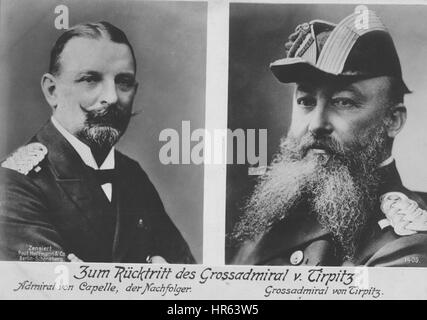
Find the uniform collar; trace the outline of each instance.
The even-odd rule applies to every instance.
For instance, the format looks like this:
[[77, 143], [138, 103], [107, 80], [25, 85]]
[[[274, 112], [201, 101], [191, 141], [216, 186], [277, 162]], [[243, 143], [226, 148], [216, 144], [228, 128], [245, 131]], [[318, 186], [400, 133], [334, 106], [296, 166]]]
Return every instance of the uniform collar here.
[[54, 126], [63, 136], [71, 145], [81, 158], [86, 165], [94, 169], [98, 170], [114, 169], [115, 167], [114, 147], [112, 147], [110, 151], [101, 166], [99, 168], [89, 147], [78, 139], [64, 128], [54, 116], [52, 116], [51, 121]]
[[379, 191], [379, 195], [392, 191], [401, 191], [406, 189], [403, 186], [402, 181], [399, 174], [396, 166], [396, 162], [392, 159], [392, 161], [384, 166], [380, 166], [378, 170], [380, 180]]
[[392, 156], [391, 156], [385, 160], [381, 163], [380, 162], [379, 168], [385, 167], [386, 166], [390, 164], [394, 161], [394, 157]]

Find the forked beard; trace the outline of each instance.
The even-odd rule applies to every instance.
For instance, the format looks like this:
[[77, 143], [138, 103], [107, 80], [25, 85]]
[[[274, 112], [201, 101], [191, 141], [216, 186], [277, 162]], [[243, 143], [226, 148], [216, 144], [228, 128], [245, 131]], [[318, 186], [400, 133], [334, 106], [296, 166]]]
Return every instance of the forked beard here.
[[77, 133], [77, 137], [86, 143], [92, 150], [110, 150], [119, 140], [128, 126], [132, 113], [122, 110], [116, 103], [101, 110], [87, 111], [82, 108], [86, 115], [86, 120], [83, 128]]
[[[300, 141], [291, 136], [282, 141], [280, 153], [276, 156], [265, 175], [260, 178], [251, 197], [244, 207], [244, 214], [236, 226], [231, 237], [234, 241], [239, 243], [248, 240], [253, 240], [259, 236], [264, 234], [276, 223], [295, 213], [295, 209], [302, 201], [306, 202], [321, 225], [332, 233], [334, 240], [342, 251], [344, 258], [351, 259], [354, 255], [356, 246], [371, 214], [377, 200], [377, 196], [379, 180], [377, 170], [379, 163], [383, 160], [386, 150], [386, 128], [382, 125], [371, 130], [348, 146], [344, 146], [329, 137], [317, 139], [310, 134], [305, 135]], [[309, 148], [320, 148], [327, 149], [326, 154], [316, 154]]]

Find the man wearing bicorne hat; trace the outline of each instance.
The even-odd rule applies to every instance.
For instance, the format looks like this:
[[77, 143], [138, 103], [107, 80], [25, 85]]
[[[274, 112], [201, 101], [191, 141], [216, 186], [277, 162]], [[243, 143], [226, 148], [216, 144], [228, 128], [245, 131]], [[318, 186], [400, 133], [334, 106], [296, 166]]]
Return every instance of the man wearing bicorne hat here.
[[406, 110], [403, 96], [410, 92], [403, 80], [399, 58], [390, 34], [373, 11], [366, 11], [365, 23], [358, 22], [358, 14], [352, 14], [337, 24], [316, 20], [299, 25], [286, 44], [286, 57], [270, 64], [271, 71], [281, 83], [295, 83], [291, 125], [287, 136], [282, 139], [280, 150], [264, 175], [260, 177], [252, 195], [245, 205], [245, 212], [235, 227], [232, 238], [240, 248], [232, 263], [239, 264], [282, 265], [324, 265], [328, 266], [351, 265], [382, 266], [427, 266], [427, 207], [422, 194], [408, 190], [403, 186], [392, 155], [393, 140], [406, 123]]

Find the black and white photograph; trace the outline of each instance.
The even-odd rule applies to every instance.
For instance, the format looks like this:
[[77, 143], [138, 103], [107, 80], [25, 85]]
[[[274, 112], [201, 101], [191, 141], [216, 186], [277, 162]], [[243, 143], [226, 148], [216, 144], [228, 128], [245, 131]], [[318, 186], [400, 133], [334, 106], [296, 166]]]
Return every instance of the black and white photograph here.
[[427, 14], [426, 6], [381, 5], [293, 4], [257, 4], [231, 3], [230, 8], [228, 124], [229, 129], [244, 128], [267, 129], [268, 143], [258, 146], [259, 152], [267, 152], [268, 166], [257, 175], [249, 174], [248, 165], [229, 164], [227, 168], [227, 236], [226, 259], [228, 264], [253, 265], [366, 266], [427, 267], [427, 171], [424, 164], [427, 159], [427, 134], [425, 130], [427, 87], [425, 64], [427, 36], [422, 26]]
[[427, 62], [427, 0], [344, 0], [0, 0], [0, 259], [0, 300], [146, 300], [140, 311], [157, 319], [259, 317], [284, 309], [283, 300], [423, 300], [427, 299]]
[[159, 137], [166, 131], [180, 132], [184, 120], [196, 128], [204, 128], [207, 3], [197, 2], [115, 1], [6, 1], [1, 1], [1, 66], [2, 78], [0, 86], [1, 123], [0, 234], [0, 261], [170, 263], [202, 263], [203, 193], [203, 164], [168, 163], [160, 151], [166, 142]]

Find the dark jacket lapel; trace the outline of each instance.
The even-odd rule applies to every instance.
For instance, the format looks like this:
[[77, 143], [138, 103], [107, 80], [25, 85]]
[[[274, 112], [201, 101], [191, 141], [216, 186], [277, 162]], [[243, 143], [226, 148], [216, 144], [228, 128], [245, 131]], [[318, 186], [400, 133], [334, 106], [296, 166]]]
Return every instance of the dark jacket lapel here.
[[[53, 171], [57, 183], [69, 197], [75, 206], [88, 220], [92, 230], [101, 235], [102, 231], [97, 220], [103, 214], [103, 210], [108, 203], [108, 201], [101, 187], [97, 182], [91, 170], [87, 168], [83, 161], [78, 154], [70, 144], [54, 126], [50, 121], [36, 134], [36, 139], [47, 147], [48, 151], [47, 157]], [[74, 217], [66, 217], [71, 220]]]
[[239, 251], [234, 260], [233, 264], [254, 264], [259, 265], [268, 264], [269, 261], [274, 259], [297, 247], [305, 244], [330, 234], [327, 230], [323, 229], [314, 216], [308, 214], [307, 208], [298, 210], [288, 217], [271, 228], [271, 230], [255, 241], [246, 243]]
[[[149, 214], [145, 211], [149, 209], [149, 204], [150, 194], [145, 193], [143, 186], [137, 184], [146, 182], [140, 181], [137, 176], [139, 170], [119, 152], [117, 150], [115, 154], [116, 168], [116, 175], [115, 186], [112, 188], [116, 198], [117, 220], [113, 246], [113, 261], [122, 261], [130, 248], [140, 245], [135, 242], [136, 233], [140, 227], [144, 231], [148, 232], [146, 218]], [[147, 241], [143, 247], [147, 247], [151, 244], [147, 236]], [[140, 255], [145, 255], [142, 251]]]

